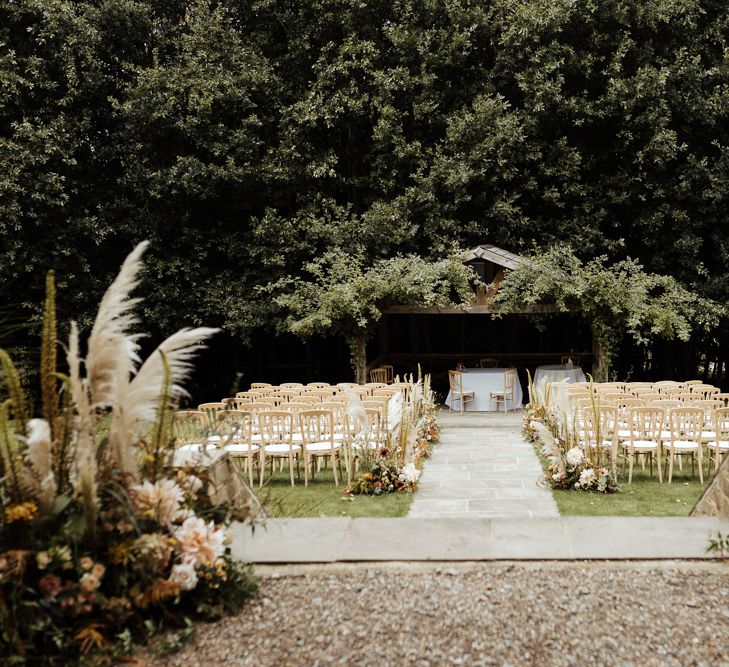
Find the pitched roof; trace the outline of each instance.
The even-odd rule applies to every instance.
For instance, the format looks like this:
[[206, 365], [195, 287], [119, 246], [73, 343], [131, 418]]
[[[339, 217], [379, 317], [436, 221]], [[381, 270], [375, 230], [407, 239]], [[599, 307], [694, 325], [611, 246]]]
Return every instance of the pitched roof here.
[[485, 260], [509, 269], [514, 269], [525, 260], [523, 257], [490, 244], [482, 244], [466, 252], [463, 261], [468, 262], [481, 259]]

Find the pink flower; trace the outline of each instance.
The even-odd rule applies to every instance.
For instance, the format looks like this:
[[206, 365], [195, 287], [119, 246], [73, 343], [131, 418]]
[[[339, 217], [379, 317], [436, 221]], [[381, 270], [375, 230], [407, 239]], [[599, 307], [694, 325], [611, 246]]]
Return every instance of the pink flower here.
[[88, 556], [84, 556], [79, 560], [79, 564], [82, 569], [86, 571], [90, 570], [92, 568], [93, 564], [93, 559]]
[[195, 516], [187, 518], [180, 527], [175, 530], [173, 534], [178, 543], [183, 562], [191, 562], [197, 565], [214, 563], [217, 558], [223, 555], [224, 549], [224, 534], [222, 529], [216, 528], [213, 522], [205, 524], [204, 520]]
[[195, 588], [198, 582], [198, 578], [196, 573], [194, 564], [191, 562], [185, 562], [178, 564], [174, 564], [169, 580], [180, 584], [183, 590], [191, 590]]
[[99, 579], [101, 579], [105, 572], [105, 566], [100, 563], [96, 563], [91, 570], [92, 574]]
[[45, 598], [50, 599], [55, 598], [61, 590], [61, 579], [57, 576], [52, 574], [48, 574], [39, 580], [39, 587]]
[[184, 501], [184, 493], [175, 481], [168, 479], [162, 479], [153, 484], [147, 480], [142, 484], [133, 485], [130, 490], [133, 498], [135, 511], [141, 515], [147, 515], [154, 519], [161, 525], [169, 528], [179, 516], [181, 506]]

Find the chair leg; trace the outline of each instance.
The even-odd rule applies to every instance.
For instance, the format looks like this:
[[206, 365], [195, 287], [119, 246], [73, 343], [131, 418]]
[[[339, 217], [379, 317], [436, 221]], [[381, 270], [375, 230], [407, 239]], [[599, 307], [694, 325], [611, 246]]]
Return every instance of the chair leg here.
[[334, 459], [336, 455], [334, 449], [331, 453], [331, 460], [334, 477], [336, 487], [340, 485], [339, 484], [336, 464]]
[[657, 465], [658, 471], [659, 483], [663, 483], [662, 469], [661, 452], [661, 448], [660, 446], [656, 449], [656, 453]]
[[630, 452], [628, 466], [629, 464], [628, 480], [628, 484], [632, 483], [633, 464], [635, 456], [634, 452]]
[[672, 476], [673, 466], [675, 455], [673, 451], [669, 450], [668, 454], [669, 460], [668, 481], [669, 485], [672, 481]]
[[293, 454], [289, 452], [289, 464], [290, 476], [291, 486], [293, 487], [295, 486], [294, 473], [294, 467]]

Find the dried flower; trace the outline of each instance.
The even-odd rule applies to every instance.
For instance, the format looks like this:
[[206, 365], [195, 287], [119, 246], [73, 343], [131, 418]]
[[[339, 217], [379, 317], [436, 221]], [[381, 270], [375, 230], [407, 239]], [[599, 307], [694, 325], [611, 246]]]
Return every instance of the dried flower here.
[[574, 468], [580, 464], [584, 458], [584, 455], [581, 449], [577, 447], [572, 447], [566, 454], [566, 461], [568, 465]]
[[162, 479], [153, 484], [147, 480], [142, 484], [136, 484], [131, 487], [131, 493], [133, 498], [135, 511], [141, 515], [149, 514], [161, 525], [169, 528], [178, 517], [184, 498], [184, 492], [174, 480]]
[[20, 504], [12, 505], [6, 508], [4, 512], [4, 517], [5, 523], [9, 524], [18, 521], [23, 521], [30, 522], [38, 510], [38, 505], [33, 501], [29, 501]]
[[579, 481], [580, 486], [584, 487], [588, 487], [594, 483], [596, 479], [595, 472], [593, 468], [587, 468], [581, 471]]
[[222, 529], [216, 528], [213, 522], [206, 524], [203, 519], [194, 516], [186, 518], [181, 526], [176, 529], [173, 535], [177, 541], [183, 560], [192, 562], [197, 565], [212, 563], [224, 553], [224, 533]]

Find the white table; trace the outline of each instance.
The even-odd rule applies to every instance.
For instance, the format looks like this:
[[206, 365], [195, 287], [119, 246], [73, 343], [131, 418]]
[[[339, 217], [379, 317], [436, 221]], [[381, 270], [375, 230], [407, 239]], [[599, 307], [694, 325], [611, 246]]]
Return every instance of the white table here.
[[560, 382], [566, 379], [569, 382], [586, 382], [585, 374], [580, 366], [575, 366], [569, 367], [565, 365], [543, 365], [536, 368], [533, 381], [535, 385], [541, 380], [546, 378], [546, 382]]
[[[504, 407], [501, 402], [492, 401], [489, 405], [489, 392], [494, 391], [504, 392], [504, 375], [507, 368], [491, 368], [485, 369], [473, 368], [463, 370], [462, 381], [464, 392], [475, 391], [475, 399], [467, 401], [464, 405], [465, 410], [482, 412], [498, 410], [499, 405], [503, 411]], [[514, 404], [512, 405], [510, 397], [507, 401], [506, 408], [510, 410], [522, 406], [523, 392], [517, 375], [515, 375]], [[451, 392], [449, 392], [445, 402], [447, 406], [451, 407]], [[455, 401], [454, 409], [461, 410], [460, 400]]]

